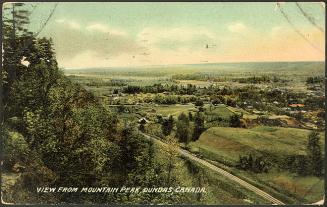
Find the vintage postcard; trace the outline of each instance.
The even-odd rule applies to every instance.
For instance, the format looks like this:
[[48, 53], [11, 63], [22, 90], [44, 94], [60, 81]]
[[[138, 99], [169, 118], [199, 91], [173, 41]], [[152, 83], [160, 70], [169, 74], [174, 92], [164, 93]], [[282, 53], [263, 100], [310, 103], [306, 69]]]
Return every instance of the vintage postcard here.
[[2, 3], [2, 57], [0, 98], [1, 114], [1, 204], [66, 204], [191, 205], [246, 205], [323, 204], [325, 199], [325, 7], [323, 2], [28, 2], [19, 1]]

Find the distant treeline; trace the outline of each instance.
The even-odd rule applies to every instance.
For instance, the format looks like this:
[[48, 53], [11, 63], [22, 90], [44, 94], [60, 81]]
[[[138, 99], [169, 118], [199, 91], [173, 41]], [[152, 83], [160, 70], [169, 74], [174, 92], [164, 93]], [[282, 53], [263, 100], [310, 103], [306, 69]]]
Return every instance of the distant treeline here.
[[308, 77], [306, 81], [307, 84], [311, 84], [322, 83], [324, 82], [324, 77], [322, 76], [316, 76], [314, 77]]
[[154, 85], [146, 86], [138, 86], [128, 85], [128, 86], [123, 88], [123, 93], [133, 94], [140, 93], [155, 93], [172, 92], [176, 92], [174, 93], [179, 94], [183, 95], [186, 94], [190, 95], [194, 94], [195, 91], [196, 93], [197, 88], [195, 85], [189, 84], [187, 86], [172, 84], [152, 84]]
[[82, 77], [74, 75], [69, 75], [68, 78], [75, 81], [75, 82], [82, 83], [83, 85], [96, 87], [111, 86], [126, 86], [128, 81], [129, 80], [117, 79], [113, 79], [105, 81], [104, 81], [101, 79], [94, 78], [90, 78]]
[[192, 80], [205, 81], [222, 82], [230, 80], [235, 82], [244, 83], [250, 83], [254, 84], [267, 83], [279, 82], [283, 82], [287, 81], [275, 76], [270, 76], [266, 75], [260, 76], [256, 76], [237, 78], [232, 78], [224, 76], [217, 74], [197, 73], [193, 73], [195, 74], [181, 74], [173, 75], [172, 78], [174, 80]]
[[172, 76], [172, 79], [175, 80], [192, 80], [207, 81], [222, 82], [227, 80], [226, 77], [218, 77], [218, 75], [216, 74], [212, 74], [198, 73], [194, 73], [192, 74], [177, 74]]
[[263, 76], [256, 76], [241, 78], [233, 79], [233, 81], [241, 83], [249, 83], [256, 84], [265, 83], [280, 82], [284, 82], [287, 80], [283, 80], [275, 76], [271, 76], [265, 75]]
[[[325, 102], [323, 97], [315, 96], [309, 96], [305, 93], [295, 92], [289, 90], [276, 88], [262, 90], [258, 87], [254, 86], [246, 86], [238, 88], [233, 88], [226, 86], [223, 87], [212, 85], [202, 88], [192, 84], [183, 85], [169, 84], [159, 84], [161, 83], [147, 86], [136, 86], [130, 85], [123, 87], [122, 92], [127, 94], [150, 93], [157, 94], [155, 100], [156, 103], [167, 104], [183, 103], [194, 102], [195, 99], [190, 97], [184, 98], [179, 95], [188, 95], [197, 97], [204, 96], [208, 96], [210, 100], [213, 104], [223, 103], [232, 106], [237, 106], [245, 107], [249, 105], [259, 110], [267, 110], [267, 103], [276, 103], [278, 107], [274, 107], [276, 113], [281, 110], [281, 107], [288, 107], [289, 104], [294, 103], [300, 103], [305, 105], [304, 109], [310, 108], [311, 109], [318, 109], [324, 107]], [[162, 95], [156, 93], [166, 93], [168, 94]], [[119, 93], [117, 89], [115, 93]], [[261, 78], [257, 79], [261, 81]], [[269, 110], [273, 110], [271, 107]], [[228, 97], [221, 97], [226, 96]]]
[[126, 81], [122, 80], [111, 80], [107, 81], [92, 81], [85, 84], [87, 86], [101, 87], [104, 86], [125, 86], [127, 85]]

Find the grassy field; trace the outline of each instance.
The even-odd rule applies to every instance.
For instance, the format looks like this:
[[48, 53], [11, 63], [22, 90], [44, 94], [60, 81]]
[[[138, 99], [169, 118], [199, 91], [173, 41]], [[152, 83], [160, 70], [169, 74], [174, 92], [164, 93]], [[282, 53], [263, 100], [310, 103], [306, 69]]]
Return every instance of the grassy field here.
[[[241, 154], [249, 153], [255, 151], [264, 151], [273, 154], [285, 155], [298, 154], [304, 154], [306, 149], [307, 137], [310, 132], [309, 130], [292, 128], [269, 127], [265, 126], [258, 126], [250, 129], [223, 127], [212, 127], [203, 133], [198, 141], [191, 143], [191, 146], [200, 148], [223, 157], [229, 161], [236, 162]], [[320, 140], [324, 146], [324, 143], [323, 133]]]
[[[182, 113], [185, 113], [187, 116], [189, 112], [196, 112], [197, 110], [194, 104], [187, 104], [183, 105], [181, 104], [177, 104], [175, 105], [159, 105], [155, 107], [156, 113], [159, 114], [166, 116], [172, 115], [172, 116], [176, 117]], [[206, 109], [204, 113], [206, 117], [214, 116], [218, 116], [225, 120], [229, 120], [230, 116], [234, 114], [235, 113], [240, 113], [240, 111], [231, 109], [229, 109], [233, 107], [228, 107], [222, 104], [215, 106], [210, 106], [209, 104], [205, 104], [204, 107]]]
[[[174, 161], [174, 172], [177, 175], [179, 182], [183, 183], [183, 186], [195, 186], [193, 187], [201, 186], [206, 188], [207, 193], [201, 195], [201, 199], [200, 199], [195, 203], [194, 201], [197, 195], [195, 194], [184, 194], [186, 200], [192, 199], [193, 201], [189, 203], [183, 203], [186, 204], [204, 204], [208, 205], [229, 204], [237, 204], [241, 205], [254, 204], [270, 204], [269, 202], [259, 196], [248, 190], [231, 181], [227, 180], [223, 177], [212, 171], [207, 169], [207, 168], [180, 157], [175, 157], [173, 163]], [[167, 153], [164, 146], [154, 145], [156, 146], [157, 156], [158, 162], [163, 163], [166, 165], [168, 164]]]
[[[260, 153], [262, 152], [281, 157], [289, 155], [305, 154], [308, 135], [311, 131], [303, 129], [287, 128], [261, 126], [250, 129], [218, 127], [214, 127], [209, 129], [202, 134], [199, 140], [190, 144], [192, 151], [199, 151], [206, 158], [220, 162], [230, 166], [234, 166], [238, 160], [240, 155], [256, 152]], [[245, 177], [250, 178], [253, 182], [257, 182], [278, 190], [298, 199], [298, 201], [309, 202], [314, 202], [322, 198], [323, 192], [324, 180], [311, 176], [299, 176], [282, 169], [274, 169], [266, 173], [260, 173], [256, 174], [244, 171], [234, 170]], [[324, 145], [324, 135], [322, 132], [320, 140], [323, 147]]]
[[171, 115], [175, 117], [175, 118], [179, 116], [181, 113], [185, 113], [187, 116], [189, 111], [195, 111], [195, 106], [192, 104], [187, 104], [183, 105], [177, 104], [175, 105], [160, 105], [155, 107], [156, 113], [159, 114], [164, 115], [162, 116], [167, 116]]
[[225, 120], [229, 120], [231, 115], [232, 115], [235, 113], [227, 108], [224, 104], [219, 104], [221, 105], [213, 106], [205, 105], [204, 108], [206, 109], [204, 113], [208, 116], [218, 116]]

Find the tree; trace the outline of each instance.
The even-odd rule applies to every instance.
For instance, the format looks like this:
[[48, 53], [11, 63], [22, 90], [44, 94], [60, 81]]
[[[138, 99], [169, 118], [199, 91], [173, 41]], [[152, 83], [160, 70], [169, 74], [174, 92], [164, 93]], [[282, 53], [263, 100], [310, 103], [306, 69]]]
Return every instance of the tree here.
[[315, 130], [309, 134], [308, 139], [307, 151], [310, 169], [310, 170], [313, 175], [320, 176], [322, 175], [323, 167], [323, 159], [321, 150], [321, 146], [319, 142], [320, 137], [319, 136], [319, 132]]
[[176, 159], [175, 161], [177, 154], [178, 156], [178, 144], [174, 138], [170, 136], [168, 136], [166, 140], [167, 145], [164, 149], [168, 156], [167, 159], [168, 159], [167, 174], [168, 172], [167, 177], [166, 186], [171, 186], [171, 182], [172, 174], [173, 168], [174, 170]]
[[174, 126], [174, 120], [172, 116], [170, 115], [168, 119], [163, 119], [161, 127], [162, 131], [162, 132], [164, 135], [165, 136], [166, 136], [170, 135]]
[[4, 167], [8, 170], [10, 170], [16, 163], [20, 162], [27, 163], [31, 153], [28, 144], [24, 138], [20, 133], [16, 132], [9, 132], [5, 128], [4, 133], [6, 139], [4, 139], [4, 158], [5, 162], [4, 163]]
[[21, 46], [25, 43], [21, 41], [27, 39], [21, 37], [26, 36], [31, 37], [31, 34], [26, 28], [29, 22], [29, 12], [26, 8], [24, 3], [11, 3], [4, 5], [3, 24], [2, 30], [3, 32], [3, 47], [4, 51], [3, 58], [3, 64], [4, 68], [8, 75], [8, 79], [9, 83], [16, 79], [16, 73], [21, 61], [22, 57], [22, 48]]
[[198, 140], [201, 134], [204, 130], [205, 129], [204, 126], [204, 119], [203, 115], [199, 112], [197, 112], [194, 118], [194, 128], [192, 140], [194, 141]]
[[[155, 167], [155, 153], [154, 144], [152, 140], [144, 140], [145, 144], [140, 146], [144, 149], [142, 149], [142, 153], [136, 155], [136, 156], [138, 160], [137, 165], [129, 174], [128, 182], [131, 182], [131, 185], [144, 186], [151, 183], [152, 182], [156, 180], [154, 179], [152, 180], [148, 178], [152, 178], [154, 171], [153, 171]], [[151, 174], [151, 177], [148, 176]]]
[[236, 101], [234, 99], [228, 98], [226, 102], [227, 105], [230, 106], [235, 107], [236, 105]]
[[233, 114], [230, 118], [230, 126], [233, 127], [240, 127], [241, 125], [241, 123], [239, 115], [235, 114]]
[[179, 142], [182, 142], [188, 144], [190, 136], [189, 121], [188, 117], [183, 113], [181, 113], [178, 118], [178, 120], [176, 126], [176, 135], [179, 140]]
[[197, 99], [195, 103], [195, 106], [202, 107], [204, 104], [202, 100], [201, 99]]
[[291, 170], [292, 170], [300, 175], [304, 176], [307, 175], [311, 174], [308, 169], [311, 167], [309, 166], [308, 165], [308, 157], [305, 155], [296, 155], [293, 159], [290, 165], [288, 166], [291, 166]]
[[189, 115], [188, 113], [189, 119], [191, 121], [193, 121], [193, 115], [191, 111], [189, 111]]
[[3, 19], [2, 30], [3, 40], [2, 44], [3, 50], [3, 56], [2, 67], [0, 68], [1, 86], [3, 97], [1, 95], [1, 101], [4, 107], [4, 119], [8, 118], [8, 108], [11, 106], [8, 103], [8, 99], [11, 95], [12, 84], [17, 80], [17, 73], [21, 74], [20, 70], [23, 70], [27, 67], [23, 65], [22, 66], [21, 61], [23, 57], [24, 46], [32, 41], [27, 42], [25, 41], [33, 39], [30, 32], [25, 28], [29, 22], [28, 15], [29, 17], [29, 12], [23, 3], [9, 3], [3, 5]]
[[185, 123], [189, 124], [189, 119], [183, 111], [178, 117], [178, 120], [181, 121], [185, 122]]
[[140, 122], [139, 129], [141, 132], [145, 132], [145, 127], [146, 121], [144, 119]]
[[239, 160], [236, 166], [238, 168], [244, 170], [249, 170], [255, 172], [255, 173], [268, 172], [269, 168], [270, 168], [271, 164], [264, 156], [260, 156], [256, 154], [251, 154], [247, 155], [239, 155]]

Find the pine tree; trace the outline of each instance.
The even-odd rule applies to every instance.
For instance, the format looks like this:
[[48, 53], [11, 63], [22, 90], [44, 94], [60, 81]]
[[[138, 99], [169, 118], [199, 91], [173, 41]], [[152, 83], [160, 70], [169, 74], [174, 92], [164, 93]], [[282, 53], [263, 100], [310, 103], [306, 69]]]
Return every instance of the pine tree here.
[[194, 118], [194, 125], [193, 138], [192, 136], [193, 141], [194, 141], [198, 140], [201, 134], [204, 130], [204, 118], [200, 112], [197, 112]]
[[313, 131], [309, 134], [308, 139], [307, 152], [308, 154], [309, 164], [311, 172], [313, 175], [320, 176], [322, 175], [323, 165], [323, 160], [320, 143], [319, 142], [319, 134], [317, 131]]
[[230, 118], [230, 126], [233, 127], [240, 127], [241, 123], [239, 115], [235, 114], [233, 114]]
[[3, 95], [0, 102], [4, 107], [2, 109], [4, 113], [0, 113], [3, 115], [2, 119], [6, 119], [10, 106], [8, 100], [12, 93], [11, 92], [13, 83], [21, 76], [22, 72], [27, 66], [22, 65], [21, 61], [23, 58], [24, 45], [27, 45], [30, 41], [32, 37], [32, 33], [27, 30], [26, 27], [28, 25], [30, 12], [26, 8], [25, 4], [21, 3], [8, 3], [3, 6], [3, 22], [2, 26], [3, 54], [3, 60], [1, 69], [0, 73], [1, 81], [1, 90]]
[[190, 140], [190, 136], [189, 121], [188, 116], [187, 116], [183, 113], [181, 113], [178, 118], [178, 121], [176, 125], [176, 135], [179, 140], [179, 142], [182, 142], [188, 144]]
[[172, 116], [170, 115], [168, 119], [163, 119], [163, 120], [161, 128], [162, 129], [162, 133], [166, 136], [170, 135], [174, 126], [174, 120]]
[[189, 111], [189, 115], [188, 113], [189, 119], [191, 121], [193, 121], [193, 115], [191, 111]]
[[3, 64], [4, 72], [9, 75], [7, 76], [9, 84], [16, 79], [17, 70], [20, 65], [20, 62], [22, 58], [22, 45], [26, 45], [25, 41], [31, 39], [25, 37], [31, 37], [32, 33], [27, 30], [26, 27], [29, 23], [29, 18], [30, 12], [26, 9], [25, 4], [21, 3], [12, 3], [4, 5], [3, 24], [2, 30], [3, 32], [3, 48], [4, 52], [3, 57]]
[[182, 112], [178, 117], [178, 120], [181, 121], [185, 122], [185, 123], [189, 124], [189, 118], [185, 115], [186, 114]]
[[168, 160], [167, 171], [167, 177], [166, 186], [171, 186], [172, 181], [173, 171], [175, 167], [176, 157], [178, 153], [178, 144], [174, 138], [170, 136], [168, 136], [166, 141], [167, 145], [164, 149], [167, 155], [168, 155], [167, 160]]

